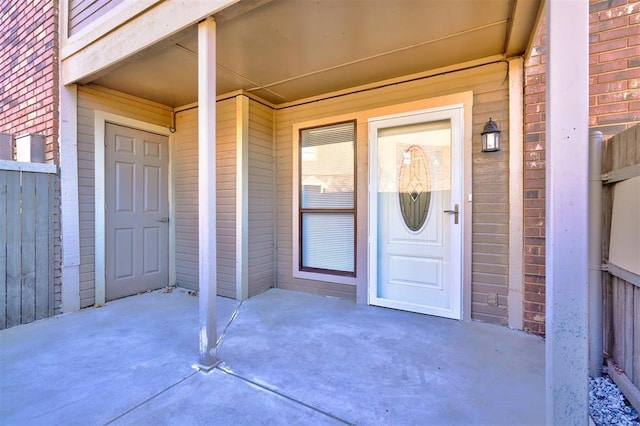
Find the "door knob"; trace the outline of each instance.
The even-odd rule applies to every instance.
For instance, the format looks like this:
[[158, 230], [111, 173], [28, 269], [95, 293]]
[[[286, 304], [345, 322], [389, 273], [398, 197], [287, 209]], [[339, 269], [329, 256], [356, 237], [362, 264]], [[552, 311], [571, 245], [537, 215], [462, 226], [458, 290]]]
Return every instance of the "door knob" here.
[[169, 221], [169, 217], [163, 217], [155, 220], [157, 221], [155, 222], [168, 223]]
[[459, 222], [459, 205], [457, 204], [455, 204], [453, 210], [444, 210], [444, 213], [454, 214], [454, 224], [458, 224]]

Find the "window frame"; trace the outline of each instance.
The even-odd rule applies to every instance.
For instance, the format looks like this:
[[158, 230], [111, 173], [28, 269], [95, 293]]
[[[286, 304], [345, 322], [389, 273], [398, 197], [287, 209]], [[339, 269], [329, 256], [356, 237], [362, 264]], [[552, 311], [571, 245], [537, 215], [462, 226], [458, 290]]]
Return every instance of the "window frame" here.
[[[294, 126], [294, 144], [293, 209], [292, 213], [293, 223], [293, 277], [347, 284], [355, 284], [357, 273], [357, 250], [358, 244], [357, 235], [358, 231], [357, 220], [357, 144], [358, 123], [356, 118], [344, 119], [324, 120], [320, 122], [298, 126]], [[353, 127], [353, 208], [303, 208], [301, 203], [302, 197], [302, 160], [303, 156], [302, 135], [304, 131], [350, 123]], [[304, 214], [315, 214], [313, 213], [330, 214], [350, 214], [353, 218], [353, 272], [303, 266], [303, 228], [302, 223]]]

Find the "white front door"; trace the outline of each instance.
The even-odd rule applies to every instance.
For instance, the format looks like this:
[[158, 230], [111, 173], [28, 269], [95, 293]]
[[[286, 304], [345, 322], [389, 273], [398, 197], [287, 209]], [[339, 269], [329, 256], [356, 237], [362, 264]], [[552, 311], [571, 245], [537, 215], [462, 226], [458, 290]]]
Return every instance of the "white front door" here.
[[105, 164], [106, 184], [106, 227], [105, 232], [106, 300], [132, 295], [143, 291], [160, 288], [168, 284], [168, 220], [168, 137], [139, 130], [107, 123], [106, 128]]
[[370, 194], [369, 303], [376, 305], [451, 318], [461, 319], [462, 269], [462, 122], [463, 112], [462, 105], [448, 108], [369, 120], [370, 180]]

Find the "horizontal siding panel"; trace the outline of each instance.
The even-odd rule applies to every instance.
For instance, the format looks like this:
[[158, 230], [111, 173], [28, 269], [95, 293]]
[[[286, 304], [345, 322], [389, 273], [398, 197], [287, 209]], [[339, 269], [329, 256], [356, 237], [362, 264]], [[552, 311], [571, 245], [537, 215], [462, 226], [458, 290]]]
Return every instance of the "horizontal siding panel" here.
[[[198, 109], [177, 112], [175, 137], [176, 143], [175, 175], [176, 247], [176, 282], [194, 289], [198, 288], [198, 246], [199, 242], [198, 225]], [[231, 100], [217, 102], [217, 137], [216, 152], [217, 196], [216, 219], [218, 239], [217, 244], [218, 259], [217, 263], [218, 295], [235, 298], [235, 120], [235, 102]]]
[[249, 133], [248, 159], [249, 163], [248, 172], [249, 203], [248, 208], [248, 220], [249, 224], [248, 237], [248, 273], [249, 295], [254, 295], [262, 292], [275, 285], [274, 280], [274, 246], [275, 206], [273, 143], [273, 113], [271, 109], [254, 101], [249, 100], [249, 117], [248, 121]]
[[69, 35], [71, 35], [90, 24], [116, 6], [125, 0], [69, 0], [69, 16], [68, 29]]

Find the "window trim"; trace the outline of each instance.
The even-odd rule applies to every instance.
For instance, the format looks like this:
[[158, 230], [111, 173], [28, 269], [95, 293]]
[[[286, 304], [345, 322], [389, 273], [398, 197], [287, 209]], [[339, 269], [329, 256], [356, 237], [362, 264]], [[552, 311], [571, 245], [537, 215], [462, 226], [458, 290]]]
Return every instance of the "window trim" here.
[[[335, 117], [311, 123], [301, 123], [293, 127], [293, 190], [292, 229], [293, 233], [292, 244], [293, 277], [314, 280], [356, 285], [357, 272], [357, 255], [358, 241], [357, 236], [358, 232], [357, 219], [358, 210], [357, 197], [357, 136], [358, 120], [352, 117]], [[302, 190], [301, 180], [302, 172], [302, 131], [336, 125], [352, 123], [354, 132], [353, 147], [353, 207], [349, 209], [331, 208], [324, 209], [320, 208], [301, 208]], [[354, 262], [353, 272], [307, 267], [302, 267], [302, 218], [304, 213], [339, 213], [352, 214], [354, 222], [353, 262]]]

